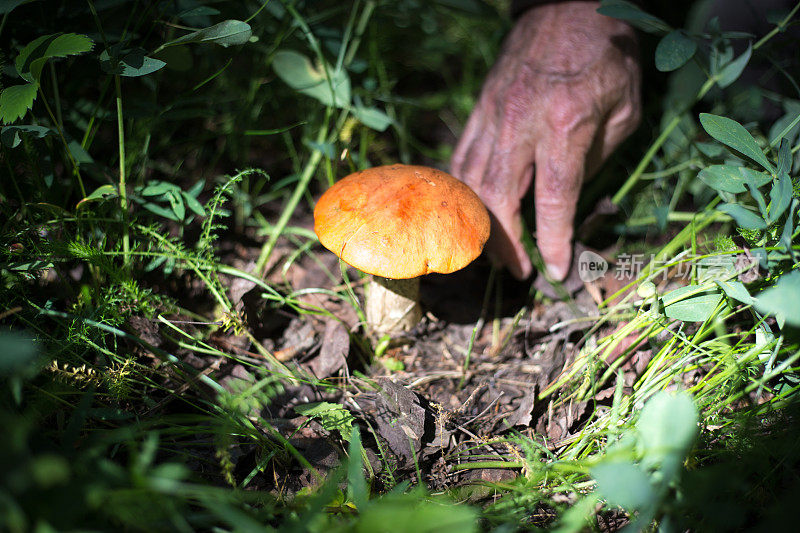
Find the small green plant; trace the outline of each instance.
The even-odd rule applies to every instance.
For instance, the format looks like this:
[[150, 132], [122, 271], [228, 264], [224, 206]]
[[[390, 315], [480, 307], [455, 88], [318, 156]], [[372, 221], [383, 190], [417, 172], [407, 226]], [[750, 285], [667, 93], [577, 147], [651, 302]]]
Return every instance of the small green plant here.
[[187, 191], [182, 190], [178, 185], [163, 181], [153, 180], [144, 185], [134, 189], [135, 196], [130, 197], [136, 202], [141, 205], [143, 209], [156, 215], [185, 225], [190, 223], [194, 215], [200, 217], [206, 216], [206, 212], [202, 204], [197, 198], [204, 187], [204, 181], [199, 181]]
[[597, 494], [608, 506], [625, 508], [634, 518], [629, 526], [633, 530], [644, 528], [658, 517], [662, 528], [675, 521], [674, 517], [658, 515], [665, 506], [665, 500], [672, 497], [673, 491], [679, 488], [683, 465], [698, 433], [698, 413], [689, 396], [684, 394], [674, 395], [662, 392], [656, 395], [645, 404], [632, 431], [623, 434], [619, 440], [610, 444], [600, 462], [590, 468], [590, 473], [597, 483]]

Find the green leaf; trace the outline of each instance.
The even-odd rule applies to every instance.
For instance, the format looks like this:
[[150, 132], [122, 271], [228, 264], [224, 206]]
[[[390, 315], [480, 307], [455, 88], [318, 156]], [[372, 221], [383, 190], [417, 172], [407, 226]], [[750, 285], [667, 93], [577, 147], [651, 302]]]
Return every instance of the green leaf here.
[[15, 64], [17, 70], [23, 79], [30, 82], [39, 80], [42, 69], [47, 60], [81, 54], [90, 51], [95, 43], [88, 36], [73, 33], [56, 34], [41, 36], [25, 46], [16, 59]]
[[743, 179], [744, 183], [753, 187], [759, 188], [773, 180], [773, 177], [769, 174], [765, 172], [752, 169], [741, 165], [738, 170]]
[[675, 468], [681, 463], [694, 442], [698, 432], [698, 413], [690, 396], [685, 393], [673, 394], [661, 391], [650, 399], [645, 405], [636, 426], [638, 433], [640, 450], [643, 455], [642, 466], [646, 468], [661, 464], [665, 474], [670, 477], [669, 467]]
[[[324, 67], [316, 66], [304, 55], [291, 50], [281, 50], [275, 54], [272, 65], [275, 72], [289, 86], [303, 94], [313, 97], [327, 106], [333, 106], [341, 108], [349, 106], [351, 98], [350, 79], [344, 70], [335, 71], [328, 65]], [[330, 74], [330, 80], [326, 76]]]
[[716, 142], [694, 142], [694, 146], [704, 155], [710, 158], [714, 158], [721, 157], [725, 153], [725, 149]]
[[172, 209], [168, 209], [157, 204], [153, 202], [147, 202], [141, 205], [144, 209], [154, 214], [173, 221], [181, 223], [182, 219], [178, 219]]
[[769, 131], [768, 138], [771, 139], [770, 145], [775, 145], [779, 140], [786, 139], [790, 146], [792, 145], [800, 132], [800, 101], [785, 98], [783, 102], [783, 106], [785, 114], [774, 122]]
[[773, 314], [783, 318], [786, 323], [796, 327], [800, 326], [800, 271], [794, 270], [780, 277], [775, 285], [765, 290], [758, 295], [756, 299], [756, 307], [759, 312], [766, 314]]
[[796, 262], [797, 257], [797, 252], [792, 249], [792, 236], [794, 233], [794, 214], [797, 208], [799, 201], [795, 198], [793, 198], [789, 209], [789, 213], [785, 221], [780, 240], [780, 244], [786, 253], [790, 254]]
[[662, 296], [665, 315], [669, 318], [689, 322], [701, 322], [707, 320], [716, 308], [722, 298], [722, 294], [718, 292], [709, 292], [708, 288], [704, 286], [690, 285], [673, 290]]
[[353, 110], [353, 115], [364, 125], [372, 129], [380, 132], [385, 131], [388, 126], [392, 123], [392, 119], [383, 112], [378, 109], [373, 107], [369, 108], [356, 106]]
[[177, 220], [183, 220], [185, 217], [185, 206], [183, 196], [177, 191], [172, 190], [165, 194], [170, 204], [170, 206]]
[[[734, 56], [733, 47], [729, 39], [714, 39], [711, 44], [711, 48], [709, 51], [709, 69], [712, 76], [715, 76], [722, 68], [733, 60]], [[719, 33], [719, 29], [708, 29], [713, 34]]]
[[603, 462], [590, 469], [590, 475], [596, 480], [598, 492], [612, 506], [617, 506], [630, 511], [638, 510], [656, 503], [656, 494], [653, 488], [648, 474], [638, 466], [628, 462]]
[[697, 43], [686, 35], [682, 30], [673, 30], [660, 40], [657, 46], [655, 54], [655, 64], [658, 71], [667, 72], [678, 69], [690, 60], [697, 50]]
[[28, 110], [32, 108], [33, 103], [36, 97], [38, 89], [38, 83], [34, 82], [22, 85], [18, 85], [7, 87], [0, 93], [0, 121], [4, 124], [9, 124], [24, 116]]
[[200, 179], [193, 184], [185, 193], [193, 197], [193, 198], [197, 198], [197, 197], [204, 188], [205, 186], [205, 179]]
[[157, 257], [144, 266], [144, 271], [149, 272], [153, 271], [159, 267], [167, 261], [168, 257], [165, 255], [163, 256]]
[[768, 224], [771, 224], [777, 220], [790, 205], [792, 198], [793, 191], [792, 182], [788, 174], [783, 171], [774, 183], [770, 191], [770, 203]]
[[729, 118], [702, 112], [699, 116], [701, 124], [707, 133], [720, 142], [734, 149], [760, 164], [771, 173], [774, 173], [775, 169], [765, 156], [757, 143], [750, 133], [739, 123]]
[[[345, 440], [349, 440], [348, 453], [348, 489], [350, 496], [359, 511], [367, 510], [369, 491], [363, 471], [362, 464], [362, 456], [364, 452], [361, 442], [360, 435], [357, 427], [352, 427], [349, 434]], [[329, 404], [337, 407], [342, 408], [337, 404]]]
[[745, 229], [758, 230], [762, 230], [766, 228], [767, 224], [765, 220], [757, 214], [740, 205], [736, 204], [727, 203], [717, 206], [716, 210], [725, 213], [732, 217], [739, 226]]
[[752, 304], [754, 300], [742, 282], [730, 280], [713, 280], [725, 293], [728, 297], [746, 304]]
[[736, 272], [734, 257], [730, 255], [712, 255], [698, 258], [695, 262], [695, 270], [698, 284], [702, 285], [706, 282], [712, 282], [718, 279], [727, 279], [733, 276]]
[[193, 212], [199, 216], [206, 216], [205, 210], [203, 206], [195, 197], [188, 193], [182, 191], [182, 195], [187, 207]]
[[17, 147], [21, 141], [21, 134], [29, 135], [35, 138], [41, 138], [54, 133], [51, 129], [43, 126], [33, 125], [15, 125], [3, 127], [0, 131], [0, 138], [6, 147], [13, 148]]
[[95, 162], [91, 156], [77, 140], [73, 140], [68, 143], [67, 147], [70, 153], [75, 161], [80, 164], [91, 164]]
[[755, 171], [746, 167], [742, 167], [731, 165], [712, 165], [701, 170], [698, 174], [698, 178], [714, 190], [732, 193], [741, 193], [747, 191], [745, 184], [746, 180], [750, 180], [759, 187], [773, 180], [771, 176], [765, 173]]
[[54, 263], [50, 261], [40, 260], [34, 260], [27, 262], [20, 262], [4, 263], [2, 267], [13, 271], [28, 272], [44, 270], [53, 267]]
[[353, 425], [354, 417], [350, 412], [339, 404], [324, 402], [318, 402], [295, 406], [294, 409], [299, 414], [317, 419], [324, 429], [331, 431], [338, 430], [344, 440], [350, 440], [353, 429]]
[[171, 191], [179, 190], [178, 186], [172, 183], [164, 181], [160, 181], [150, 180], [146, 187], [142, 188], [139, 192], [140, 195], [145, 196], [159, 196]]
[[778, 152], [778, 163], [777, 174], [780, 175], [784, 173], [791, 173], [793, 162], [793, 155], [791, 151], [791, 142], [786, 138], [784, 136], [781, 140]]
[[252, 35], [252, 31], [250, 25], [245, 22], [237, 20], [227, 20], [212, 26], [196, 31], [164, 44], [161, 48], [180, 44], [193, 43], [213, 43], [225, 47], [247, 43]]
[[134, 55], [128, 55], [121, 59], [120, 64], [124, 66], [123, 70], [119, 74], [126, 77], [134, 77], [143, 76], [159, 70], [167, 64], [164, 61], [146, 56]]
[[766, 249], [762, 247], [757, 247], [750, 250], [752, 256], [758, 260], [759, 267], [765, 270], [769, 270], [773, 267], [773, 263]]
[[752, 197], [756, 201], [759, 211], [759, 213], [768, 225], [768, 218], [767, 205], [763, 194], [757, 186], [753, 182], [746, 178], [745, 183]]
[[603, 0], [597, 12], [603, 15], [623, 20], [640, 29], [648, 33], [661, 34], [669, 32], [671, 28], [666, 22], [659, 18], [643, 11], [637, 6], [629, 2], [622, 0]]
[[49, 44], [59, 35], [57, 34], [41, 35], [27, 44], [19, 53], [15, 61], [15, 67], [18, 73], [27, 81], [32, 81], [25, 76], [30, 73], [30, 63], [34, 60], [40, 58]]
[[120, 75], [126, 77], [137, 77], [146, 75], [159, 70], [165, 66], [166, 62], [153, 58], [145, 56], [145, 50], [137, 47], [136, 49], [124, 51], [120, 57], [115, 57], [105, 50], [100, 55], [101, 68], [107, 73]]
[[99, 187], [90, 194], [78, 202], [77, 208], [80, 208], [87, 203], [93, 201], [114, 199], [118, 197], [118, 190], [115, 185], [108, 184]]
[[664, 231], [667, 225], [670, 209], [669, 205], [654, 205], [652, 211], [655, 218], [656, 224], [660, 231]]
[[85, 35], [73, 33], [60, 34], [49, 44], [42, 57], [49, 57], [58, 58], [81, 54], [92, 50], [94, 43], [92, 39]]
[[740, 56], [723, 66], [715, 75], [718, 87], [724, 88], [728, 86], [738, 79], [748, 63], [752, 53], [752, 47], [750, 43], [747, 49]]

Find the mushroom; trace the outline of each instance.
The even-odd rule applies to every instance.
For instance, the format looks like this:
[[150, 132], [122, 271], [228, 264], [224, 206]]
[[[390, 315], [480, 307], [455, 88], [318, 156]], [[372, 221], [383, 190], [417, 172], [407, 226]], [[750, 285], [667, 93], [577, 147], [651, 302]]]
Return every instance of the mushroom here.
[[428, 167], [397, 164], [377, 167], [353, 173], [334, 184], [319, 200], [314, 211], [314, 229], [322, 244], [346, 263], [373, 276], [366, 289], [365, 315], [369, 331], [379, 336], [409, 329], [418, 323], [421, 317], [419, 302], [419, 276], [433, 272], [447, 274], [463, 268], [480, 255], [490, 231], [489, 215], [481, 200], [467, 185], [445, 172]]

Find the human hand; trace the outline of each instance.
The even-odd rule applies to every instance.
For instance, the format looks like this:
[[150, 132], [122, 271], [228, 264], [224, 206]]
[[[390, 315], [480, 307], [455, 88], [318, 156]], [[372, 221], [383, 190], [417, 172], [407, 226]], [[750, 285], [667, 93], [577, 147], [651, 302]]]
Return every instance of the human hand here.
[[626, 23], [596, 13], [599, 2], [572, 1], [542, 5], [528, 10], [518, 21], [505, 42], [503, 52], [486, 79], [478, 102], [472, 113], [452, 158], [450, 171], [479, 194], [494, 217], [488, 252], [521, 280], [531, 275], [532, 265], [521, 244], [522, 225], [520, 201], [530, 186], [535, 171], [535, 198], [537, 243], [551, 278], [561, 280], [568, 274], [572, 250], [573, 219], [582, 182], [593, 174], [617, 145], [636, 128], [640, 114], [640, 77], [634, 32]]

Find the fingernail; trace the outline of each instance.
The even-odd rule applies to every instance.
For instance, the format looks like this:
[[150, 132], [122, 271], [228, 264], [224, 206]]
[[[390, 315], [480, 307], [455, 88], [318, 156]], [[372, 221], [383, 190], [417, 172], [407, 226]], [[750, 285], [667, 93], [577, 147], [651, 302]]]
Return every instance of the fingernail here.
[[567, 273], [567, 269], [563, 267], [555, 266], [557, 265], [548, 264], [546, 267], [546, 272], [548, 276], [552, 279], [557, 281], [561, 281], [565, 278]]

